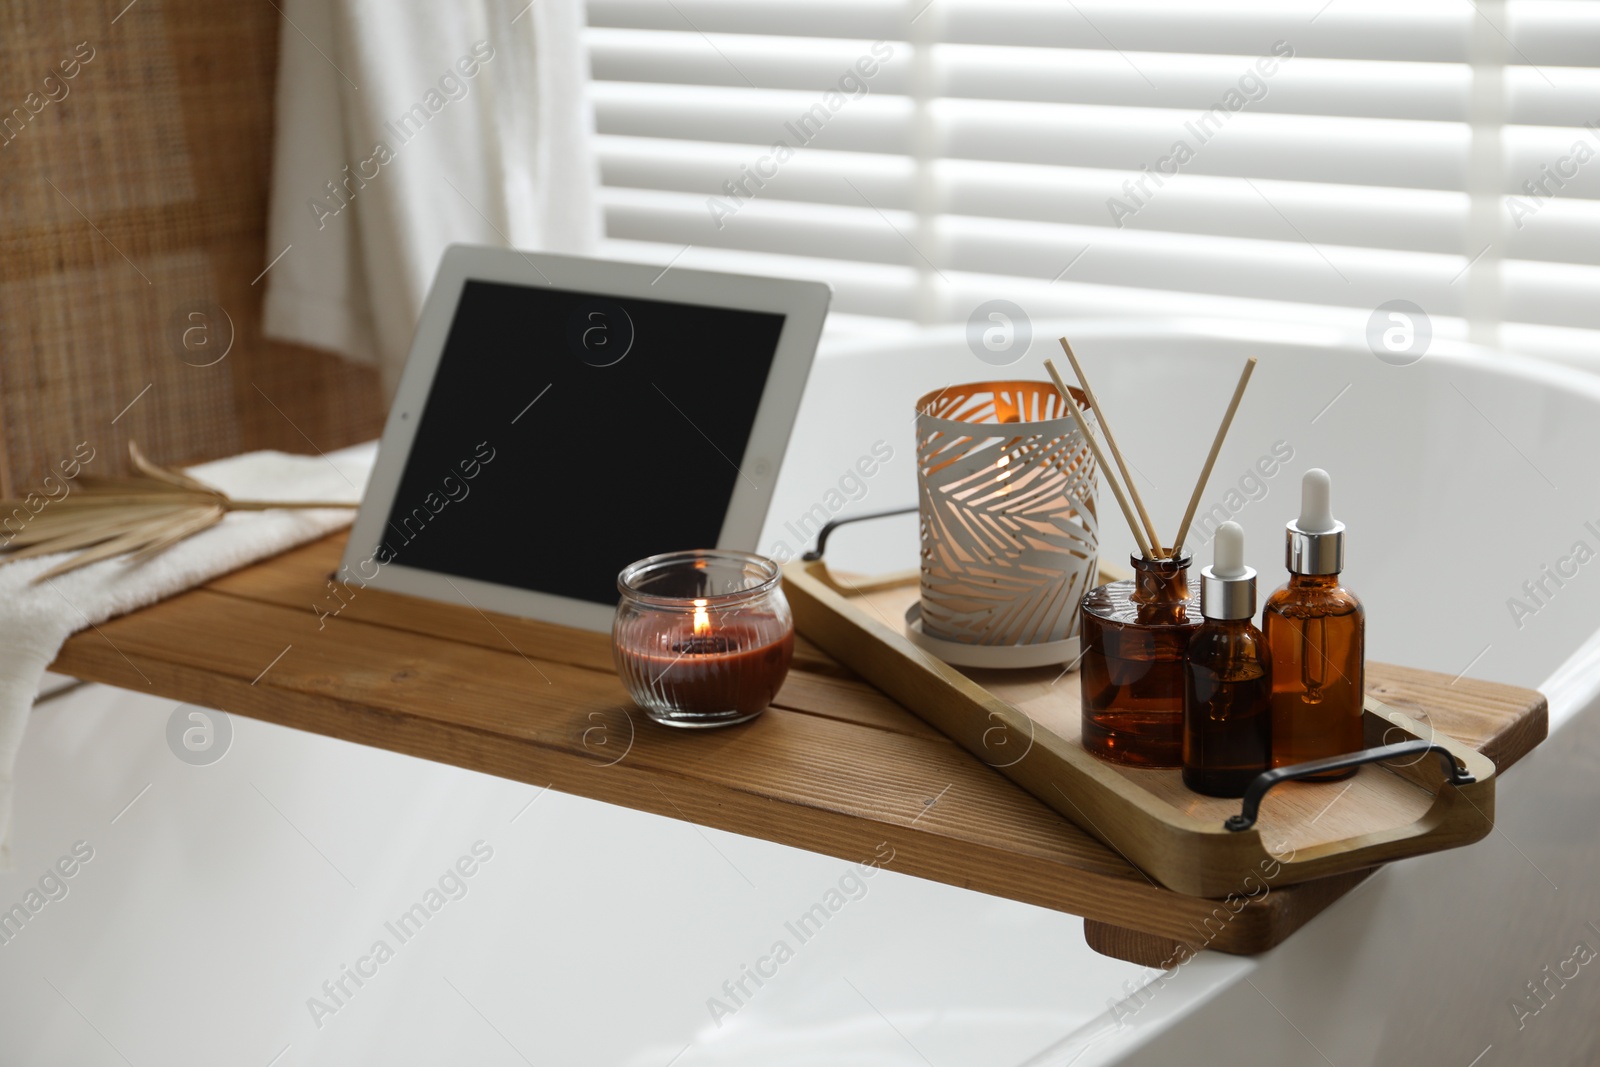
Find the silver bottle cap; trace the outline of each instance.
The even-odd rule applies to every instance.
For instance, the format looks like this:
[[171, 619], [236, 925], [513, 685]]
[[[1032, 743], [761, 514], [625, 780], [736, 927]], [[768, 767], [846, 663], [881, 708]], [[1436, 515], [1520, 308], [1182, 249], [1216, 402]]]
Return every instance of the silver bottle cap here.
[[1201, 570], [1201, 610], [1203, 616], [1210, 619], [1233, 620], [1253, 618], [1256, 612], [1256, 570], [1247, 566], [1241, 576], [1220, 578], [1215, 575], [1212, 567], [1208, 566]]
[[1201, 570], [1201, 613], [1207, 619], [1228, 620], [1249, 619], [1254, 617], [1256, 608], [1256, 570], [1243, 564], [1243, 530], [1237, 523], [1229, 521], [1219, 527], [1214, 538], [1214, 563]]
[[1302, 481], [1302, 496], [1300, 516], [1286, 526], [1286, 566], [1295, 575], [1326, 575], [1340, 573], [1344, 564], [1344, 524], [1334, 519], [1330, 508], [1331, 478], [1325, 470], [1313, 468], [1305, 472]]
[[1307, 532], [1300, 529], [1298, 523], [1292, 521], [1286, 525], [1286, 566], [1291, 573], [1299, 575], [1320, 575], [1339, 574], [1344, 568], [1345, 524], [1335, 521], [1333, 529], [1321, 532]]

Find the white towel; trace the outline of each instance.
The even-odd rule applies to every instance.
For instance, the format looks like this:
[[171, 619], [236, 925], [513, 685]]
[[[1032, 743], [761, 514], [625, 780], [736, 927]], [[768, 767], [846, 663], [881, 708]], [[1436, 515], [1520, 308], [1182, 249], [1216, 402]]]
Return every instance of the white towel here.
[[[237, 568], [317, 538], [352, 523], [354, 509], [231, 512], [219, 524], [141, 563], [131, 564], [122, 559], [105, 560], [34, 585], [32, 578], [68, 557], [65, 553], [0, 565], [0, 869], [9, 869], [13, 771], [32, 704], [46, 670], [70, 634], [194, 587]], [[248, 453], [190, 468], [188, 473], [237, 499], [359, 502], [376, 454], [375, 441], [322, 456], [300, 456], [271, 451]]]
[[396, 388], [421, 306], [443, 250], [451, 243], [473, 243], [581, 254], [593, 252], [602, 233], [592, 135], [583, 0], [452, 0], [448, 3], [395, 4], [392, 0], [279, 0], [286, 21], [280, 43], [264, 324], [266, 336], [332, 350], [359, 361], [378, 364], [386, 390]]

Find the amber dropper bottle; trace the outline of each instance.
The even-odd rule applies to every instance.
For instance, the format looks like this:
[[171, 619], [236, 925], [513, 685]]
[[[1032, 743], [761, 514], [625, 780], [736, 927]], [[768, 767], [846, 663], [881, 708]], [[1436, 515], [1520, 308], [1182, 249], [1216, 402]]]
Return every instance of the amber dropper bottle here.
[[1204, 620], [1188, 641], [1185, 673], [1183, 753], [1183, 781], [1188, 788], [1208, 796], [1241, 797], [1252, 780], [1271, 767], [1271, 670], [1264, 637], [1252, 622], [1256, 609], [1256, 571], [1243, 564], [1243, 530], [1232, 521], [1220, 525], [1214, 539], [1214, 563], [1201, 571], [1201, 609]]
[[[1330, 507], [1330, 478], [1326, 471], [1314, 468], [1305, 473], [1302, 483], [1302, 505], [1299, 519], [1286, 525], [1286, 553], [1290, 582], [1271, 595], [1263, 610], [1263, 627], [1272, 659], [1273, 765], [1278, 767], [1355, 752], [1363, 749], [1364, 655], [1364, 610], [1355, 595], [1340, 585], [1339, 575], [1344, 563], [1344, 524], [1333, 519]], [[1331, 781], [1349, 777], [1354, 769], [1306, 780]]]

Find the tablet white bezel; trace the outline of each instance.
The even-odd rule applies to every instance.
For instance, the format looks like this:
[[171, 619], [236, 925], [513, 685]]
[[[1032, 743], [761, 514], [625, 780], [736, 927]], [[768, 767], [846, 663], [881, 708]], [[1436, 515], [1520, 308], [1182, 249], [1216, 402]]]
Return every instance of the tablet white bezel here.
[[[475, 280], [561, 289], [617, 299], [638, 298], [784, 314], [784, 322], [744, 455], [736, 461], [740, 471], [715, 547], [755, 551], [823, 324], [832, 290], [826, 283], [739, 275], [670, 267], [454, 244], [446, 249], [425, 303], [380, 443], [376, 462], [346, 548], [338, 577], [380, 589], [590, 630], [609, 631], [615, 608], [582, 600], [377, 561], [373, 555], [382, 538], [466, 281]], [[511, 398], [508, 423], [531, 398]], [[661, 551], [707, 546], [661, 545]]]

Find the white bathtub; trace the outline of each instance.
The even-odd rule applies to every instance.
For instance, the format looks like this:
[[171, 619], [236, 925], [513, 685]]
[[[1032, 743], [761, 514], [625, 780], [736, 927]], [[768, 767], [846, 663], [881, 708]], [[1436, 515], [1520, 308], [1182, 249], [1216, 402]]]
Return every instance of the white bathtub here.
[[[1126, 999], [1151, 974], [1086, 948], [1079, 919], [883, 871], [732, 1014], [713, 1019], [711, 997], [734, 1006], [725, 989], [849, 868], [838, 860], [237, 718], [227, 757], [201, 768], [178, 761], [164, 739], [172, 701], [88, 686], [36, 709], [19, 769], [14, 871], [0, 872], [0, 909], [22, 899], [77, 842], [94, 853], [0, 952], [0, 1064], [319, 1064], [960, 1065], [1101, 1063], [1574, 1064], [1599, 1060], [1600, 960], [1580, 967], [1535, 1015], [1510, 1005], [1585, 942], [1600, 947], [1600, 776], [1600, 561], [1584, 565], [1517, 620], [1506, 603], [1583, 540], [1600, 550], [1600, 475], [1600, 379], [1443, 344], [1411, 368], [1382, 365], [1358, 338], [1272, 327], [1075, 323], [1071, 330], [1159, 525], [1172, 531], [1244, 355], [1263, 360], [1206, 495], [1243, 524], [1264, 584], [1281, 574], [1281, 524], [1296, 511], [1299, 472], [1318, 464], [1334, 472], [1336, 513], [1350, 525], [1348, 583], [1366, 600], [1373, 657], [1540, 687], [1551, 697], [1552, 738], [1501, 781], [1498, 832], [1476, 847], [1390, 866], [1273, 952], [1251, 960], [1206, 953], [1158, 987]], [[981, 364], [956, 330], [830, 350], [815, 368], [761, 547], [800, 549], [795, 531], [877, 441], [893, 453], [837, 513], [912, 503], [911, 410], [916, 395], [960, 380], [1036, 375], [1057, 330], [1040, 323], [1031, 355], [1010, 369]], [[829, 557], [862, 571], [908, 566], [916, 556], [912, 519], [840, 532]], [[386, 928], [478, 842], [493, 853], [424, 927], [402, 943]], [[1280, 441], [1294, 452], [1282, 469], [1231, 502], [1225, 493]], [[1107, 513], [1104, 542], [1113, 556], [1131, 547], [1119, 518]], [[370, 960], [378, 939], [391, 943], [392, 959]]]

